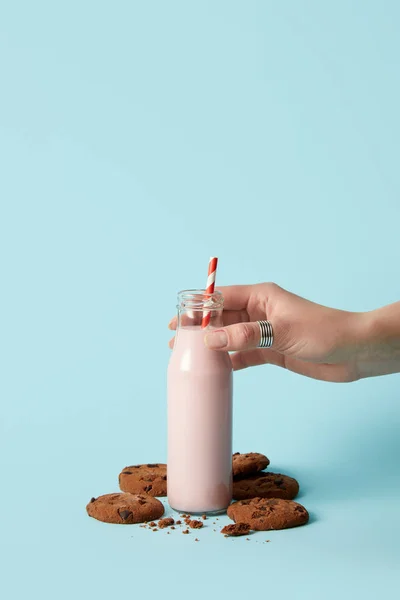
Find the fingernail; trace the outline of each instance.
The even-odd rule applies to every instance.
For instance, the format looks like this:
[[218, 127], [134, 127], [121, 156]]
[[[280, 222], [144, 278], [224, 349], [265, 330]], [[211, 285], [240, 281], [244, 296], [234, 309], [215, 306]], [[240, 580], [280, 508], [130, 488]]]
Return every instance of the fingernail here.
[[174, 321], [174, 317], [168, 324], [168, 327], [170, 330]]
[[217, 349], [224, 348], [227, 344], [228, 340], [227, 335], [224, 331], [214, 331], [216, 332], [208, 333], [205, 337], [205, 344], [211, 349]]

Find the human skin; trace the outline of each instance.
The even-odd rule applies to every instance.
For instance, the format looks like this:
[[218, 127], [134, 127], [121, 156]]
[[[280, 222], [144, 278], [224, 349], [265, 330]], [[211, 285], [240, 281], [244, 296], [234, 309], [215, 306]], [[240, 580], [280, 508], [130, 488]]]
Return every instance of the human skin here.
[[[363, 378], [400, 372], [400, 302], [367, 312], [351, 312], [325, 307], [298, 296], [271, 282], [252, 285], [229, 286], [217, 288], [224, 295], [223, 328], [205, 333], [205, 345], [212, 349], [232, 352], [231, 358], [234, 371], [264, 364], [272, 364], [315, 379], [336, 382], [350, 382]], [[272, 348], [262, 349], [257, 347], [260, 340], [259, 320], [269, 320], [273, 326], [274, 339]], [[175, 331], [178, 322], [175, 316], [168, 327]], [[173, 338], [169, 344], [173, 348]]]

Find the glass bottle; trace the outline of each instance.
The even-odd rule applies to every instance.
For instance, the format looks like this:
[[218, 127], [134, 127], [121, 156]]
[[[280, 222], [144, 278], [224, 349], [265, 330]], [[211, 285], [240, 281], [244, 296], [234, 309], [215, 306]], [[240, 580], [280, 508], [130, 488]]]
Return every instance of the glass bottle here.
[[[223, 296], [218, 291], [208, 295], [204, 290], [185, 290], [178, 294], [178, 321], [175, 341], [168, 368], [168, 502], [174, 510], [191, 514], [216, 513], [225, 511], [232, 499], [232, 367], [230, 357], [227, 352], [209, 350], [205, 345], [204, 338], [208, 330], [222, 327]], [[201, 326], [203, 314], [210, 311], [210, 323], [204, 330]]]

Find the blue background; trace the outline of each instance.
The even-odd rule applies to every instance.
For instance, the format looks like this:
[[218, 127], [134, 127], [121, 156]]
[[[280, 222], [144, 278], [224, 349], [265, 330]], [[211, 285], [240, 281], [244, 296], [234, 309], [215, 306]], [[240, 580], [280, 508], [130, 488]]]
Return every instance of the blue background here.
[[100, 524], [86, 516], [85, 507], [90, 497], [117, 490], [117, 474], [127, 463], [165, 461], [165, 375], [169, 355], [167, 322], [174, 313], [177, 289], [204, 285], [209, 255], [219, 255], [218, 284], [249, 283], [270, 280], [321, 303], [351, 310], [368, 310], [400, 299], [399, 263], [400, 7], [397, 1], [286, 1], [35, 1], [0, 2], [0, 55], [1, 457], [1, 586], [4, 599], [73, 599], [123, 597], [265, 597], [321, 599], [374, 598], [385, 592], [396, 598], [400, 583], [400, 408], [398, 375], [341, 385], [313, 381], [269, 366], [235, 375], [234, 450], [266, 452], [273, 468], [297, 476], [303, 488], [299, 498], [313, 515], [309, 527], [252, 536], [251, 541], [225, 538], [208, 527], [195, 537]]

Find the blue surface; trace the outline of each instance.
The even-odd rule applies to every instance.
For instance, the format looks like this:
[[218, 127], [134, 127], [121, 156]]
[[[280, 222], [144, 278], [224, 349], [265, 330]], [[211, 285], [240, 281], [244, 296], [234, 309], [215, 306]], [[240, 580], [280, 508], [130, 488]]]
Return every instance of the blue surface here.
[[208, 526], [195, 537], [104, 525], [86, 517], [85, 506], [90, 497], [116, 490], [119, 470], [128, 463], [165, 460], [165, 374], [169, 355], [167, 323], [174, 312], [176, 290], [204, 285], [209, 255], [219, 255], [218, 284], [273, 281], [315, 301], [350, 310], [367, 310], [400, 299], [399, 260], [399, 142], [400, 136], [399, 3], [394, 1], [183, 2], [14, 1], [0, 3], [0, 80], [1, 432], [1, 598], [75, 599], [123, 597], [270, 597], [318, 600], [397, 597], [400, 583], [400, 407], [398, 375], [345, 385], [316, 382], [268, 366], [235, 375], [234, 450], [267, 452], [272, 467], [297, 476], [302, 486], [300, 499], [313, 515], [309, 527], [252, 536], [251, 541], [225, 538]]

